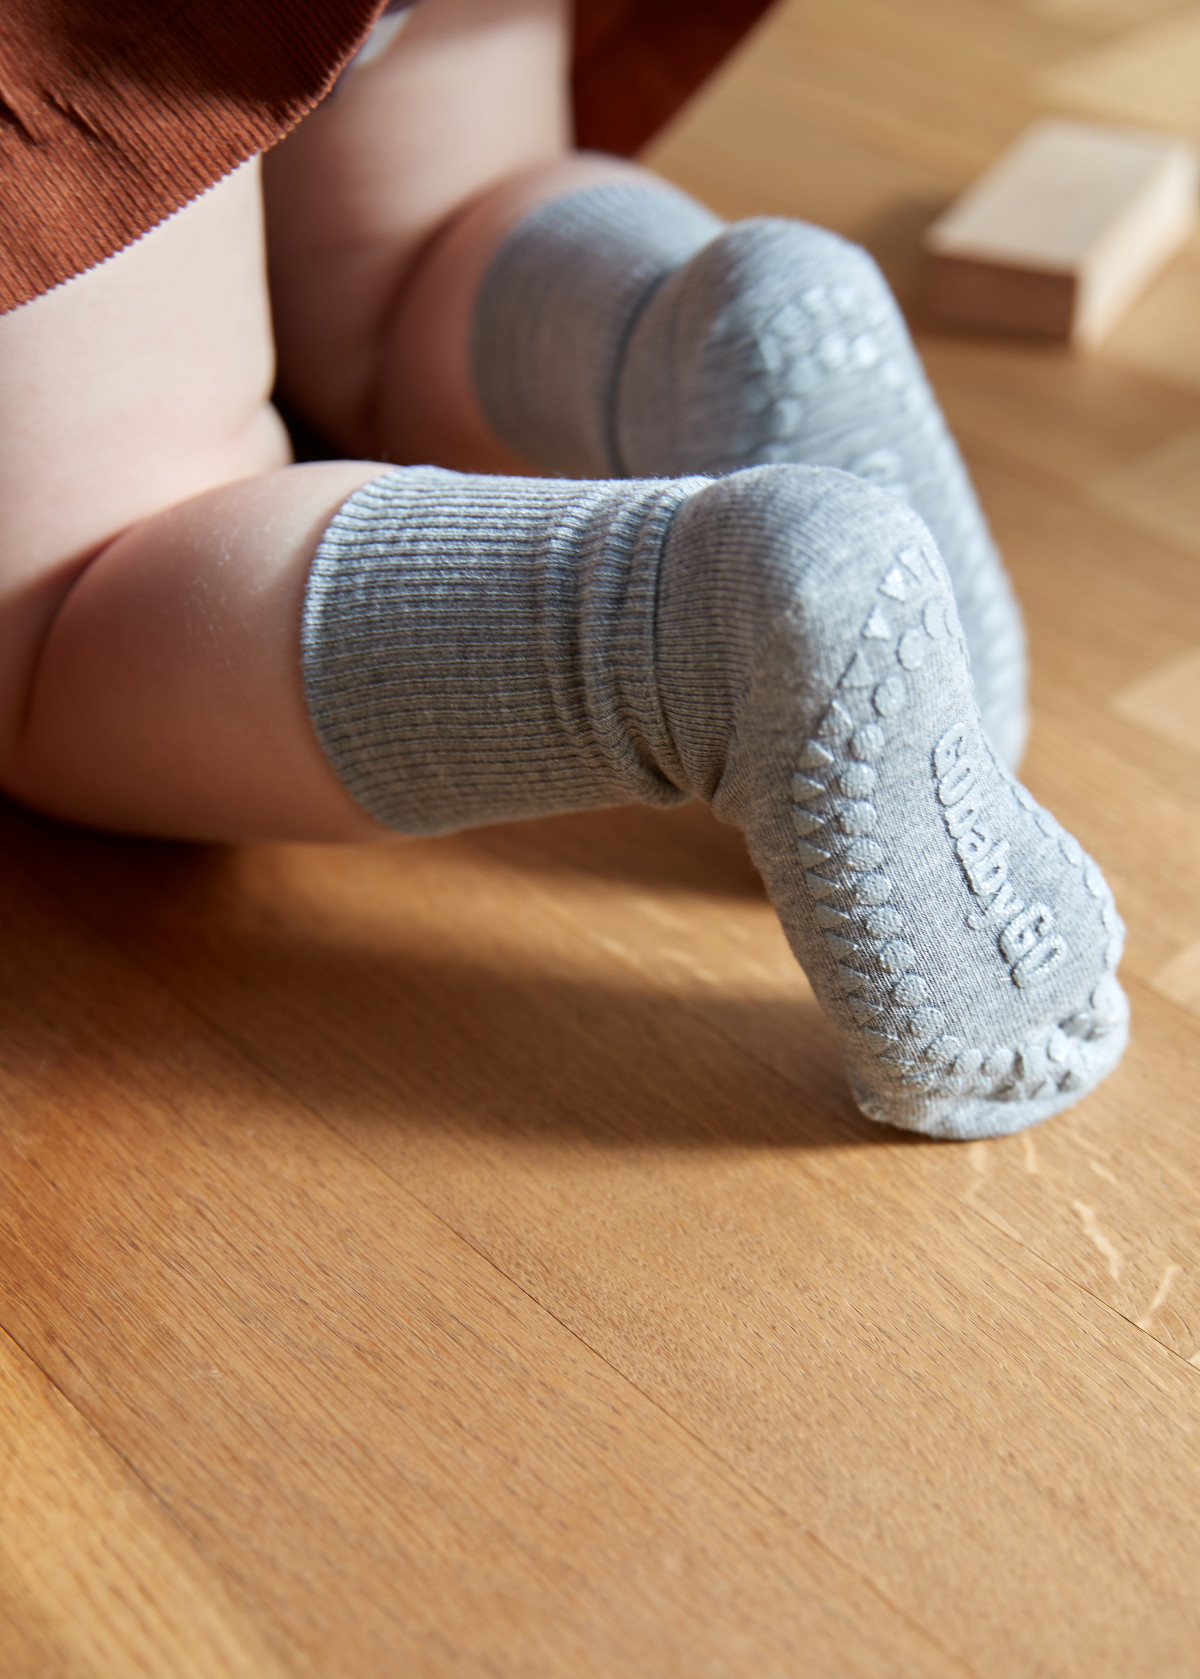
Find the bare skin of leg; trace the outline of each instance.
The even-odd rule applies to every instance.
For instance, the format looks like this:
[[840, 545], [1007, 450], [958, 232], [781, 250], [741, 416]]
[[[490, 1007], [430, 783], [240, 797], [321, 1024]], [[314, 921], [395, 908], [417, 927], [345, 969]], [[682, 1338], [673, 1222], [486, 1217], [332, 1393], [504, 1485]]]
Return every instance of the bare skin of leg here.
[[369, 838], [379, 831], [337, 784], [307, 726], [296, 650], [305, 572], [323, 527], [344, 498], [380, 469], [366, 462], [288, 468], [289, 442], [268, 399], [273, 374], [257, 167], [251, 164], [117, 257], [0, 320], [0, 779], [7, 793], [49, 812], [91, 824], [153, 833], [225, 838], [269, 833], [304, 838]]
[[298, 649], [299, 625], [311, 557], [336, 508], [390, 459], [499, 470], [515, 465], [488, 431], [471, 395], [466, 346], [475, 288], [500, 238], [524, 208], [588, 180], [628, 175], [625, 166], [566, 154], [564, 13], [560, 0], [426, 0], [390, 52], [359, 71], [270, 158], [273, 296], [292, 389], [338, 446], [376, 458], [289, 466], [289, 443], [269, 400], [273, 361], [257, 166], [250, 164], [115, 258], [0, 320], [0, 786], [14, 797], [66, 819], [129, 831], [197, 838], [373, 841], [387, 836], [347, 795], [326, 763], [307, 720]]
[[264, 159], [272, 295], [282, 385], [301, 410], [338, 448], [404, 464], [432, 462], [460, 470], [528, 471], [490, 431], [475, 397], [469, 366], [470, 322], [480, 281], [505, 233], [521, 215], [541, 202], [601, 181], [654, 180], [648, 173], [614, 158], [571, 152], [567, 81], [570, 28], [568, 0], [422, 0], [387, 53], [347, 77], [341, 89]]

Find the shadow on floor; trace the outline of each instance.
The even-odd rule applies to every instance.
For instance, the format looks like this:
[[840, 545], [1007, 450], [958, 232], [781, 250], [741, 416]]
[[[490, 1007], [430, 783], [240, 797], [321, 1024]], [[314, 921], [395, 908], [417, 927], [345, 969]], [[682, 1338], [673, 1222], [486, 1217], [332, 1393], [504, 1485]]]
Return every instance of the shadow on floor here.
[[[6, 893], [23, 898], [16, 872], [32, 874], [47, 901], [19, 937], [11, 914], [2, 1037], [19, 1048], [48, 1008], [79, 1029], [68, 1034], [76, 1054], [99, 1033], [111, 1055], [169, 1070], [168, 1040], [146, 1026], [165, 990], [184, 1010], [341, 1131], [386, 1125], [413, 1135], [435, 1131], [618, 1150], [641, 1147], [751, 1150], [896, 1145], [903, 1135], [861, 1119], [850, 1100], [829, 1027], [808, 994], [740, 980], [724, 986], [640, 971], [581, 939], [568, 921], [520, 903], [499, 905], [504, 890], [485, 854], [459, 840], [372, 852], [298, 847], [200, 848], [82, 834], [8, 809], [0, 817], [0, 845], [11, 860]], [[608, 813], [579, 821], [570, 843], [597, 849], [613, 824]], [[647, 814], [676, 842], [685, 831], [677, 813]], [[711, 855], [697, 872], [711, 879]]]

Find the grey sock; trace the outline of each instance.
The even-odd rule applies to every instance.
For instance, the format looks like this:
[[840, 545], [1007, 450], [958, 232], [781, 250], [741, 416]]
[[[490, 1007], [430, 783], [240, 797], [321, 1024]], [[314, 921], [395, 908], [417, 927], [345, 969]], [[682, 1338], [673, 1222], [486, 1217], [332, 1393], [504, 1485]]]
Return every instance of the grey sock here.
[[538, 468], [588, 474], [726, 473], [749, 465], [789, 461], [838, 467], [889, 489], [915, 507], [932, 531], [951, 575], [987, 732], [1007, 763], [1018, 761], [1027, 730], [1025, 646], [1019, 611], [956, 446], [951, 439], [887, 284], [866, 252], [827, 232], [798, 222], [760, 219], [725, 227], [671, 188], [610, 185], [590, 188], [537, 208], [510, 232], [484, 280], [474, 322], [473, 363], [481, 402], [496, 433]]
[[303, 630], [306, 694], [320, 743], [349, 791], [381, 823], [404, 833], [429, 835], [489, 822], [630, 802], [679, 803], [689, 795], [679, 775], [671, 776], [671, 740], [654, 701], [654, 599], [662, 541], [676, 510], [703, 480], [639, 484], [469, 476], [431, 468], [406, 468], [367, 484], [344, 505], [323, 538], [309, 580]]
[[681, 264], [722, 231], [722, 221], [691, 198], [667, 187], [652, 192], [623, 186], [600, 186], [558, 198], [526, 215], [500, 247], [485, 278], [474, 318], [472, 351], [475, 379], [485, 411], [502, 440], [538, 470], [576, 477], [624, 476], [615, 438], [616, 382], [630, 330], [655, 289]]
[[1127, 1020], [1115, 974], [1121, 927], [1100, 871], [999, 765], [983, 739], [949, 580], [923, 524], [889, 496], [837, 471], [777, 466], [719, 480], [586, 483], [469, 477], [422, 468], [392, 472], [355, 494], [335, 518], [315, 558], [304, 620], [304, 671], [313, 725], [334, 768], [365, 808], [396, 829], [422, 834], [489, 820], [633, 800], [666, 803], [697, 793], [744, 830], [792, 945], [838, 1030], [856, 1099], [872, 1117], [942, 1136], [975, 1136], [1017, 1129], [1075, 1101], [1116, 1063]]

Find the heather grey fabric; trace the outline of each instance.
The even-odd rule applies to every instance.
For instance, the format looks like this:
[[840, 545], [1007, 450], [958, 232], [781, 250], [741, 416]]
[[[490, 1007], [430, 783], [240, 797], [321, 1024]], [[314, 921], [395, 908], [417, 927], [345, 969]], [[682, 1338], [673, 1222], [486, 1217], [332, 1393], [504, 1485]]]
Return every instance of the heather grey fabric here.
[[891, 496], [841, 472], [779, 465], [717, 479], [578, 483], [465, 476], [427, 468], [395, 470], [354, 494], [333, 520], [314, 561], [302, 630], [305, 682], [313, 724], [331, 764], [355, 797], [381, 821], [409, 834], [630, 800], [666, 803], [697, 794], [744, 831], [792, 946], [838, 1030], [855, 1098], [871, 1117], [940, 1136], [967, 1137], [1018, 1129], [1072, 1103], [1116, 1063], [1126, 1036], [1125, 1000], [1115, 977], [1123, 930], [1098, 868], [1000, 765], [983, 737], [949, 579], [925, 526]]
[[723, 222], [689, 197], [667, 187], [652, 192], [603, 185], [564, 197], [531, 212], [502, 244], [484, 279], [473, 322], [472, 356], [475, 381], [485, 412], [504, 441], [536, 469], [580, 478], [623, 475], [613, 432], [617, 374], [630, 330], [656, 287], [687, 258], [722, 231]]
[[654, 698], [654, 599], [662, 541], [675, 510], [704, 480], [629, 485], [460, 475], [433, 468], [408, 468], [377, 479], [348, 500], [323, 538], [309, 581], [303, 630], [307, 697], [322, 746], [352, 795], [384, 824], [409, 834], [428, 834], [548, 812], [629, 803], [677, 803], [688, 796]]
[[787, 220], [758, 219], [726, 227], [672, 188], [606, 184], [568, 195], [531, 211], [508, 235], [481, 286], [473, 328], [473, 366], [484, 411], [499, 436], [538, 469], [592, 475], [722, 474], [754, 464], [786, 461], [838, 467], [890, 490], [918, 510], [935, 537], [952, 579], [986, 729], [1006, 763], [1018, 762], [1027, 732], [1025, 645], [1019, 610], [957, 448], [951, 439], [889, 288], [868, 254], [825, 230]]

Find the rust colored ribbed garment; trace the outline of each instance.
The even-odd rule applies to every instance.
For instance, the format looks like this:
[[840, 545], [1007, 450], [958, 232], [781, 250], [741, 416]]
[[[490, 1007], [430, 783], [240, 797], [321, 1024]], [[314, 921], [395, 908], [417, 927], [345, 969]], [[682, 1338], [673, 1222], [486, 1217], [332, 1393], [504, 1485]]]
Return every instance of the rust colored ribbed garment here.
[[[0, 313], [10, 310], [110, 256], [280, 137], [328, 92], [382, 10], [402, 8], [400, 0], [231, 0], [0, 0]], [[690, 94], [766, 8], [768, 0], [576, 0], [573, 93], [581, 145], [626, 154], [641, 146]]]
[[0, 312], [7, 311], [113, 254], [281, 135], [325, 94], [384, 6], [382, 0], [53, 0], [0, 0]]

